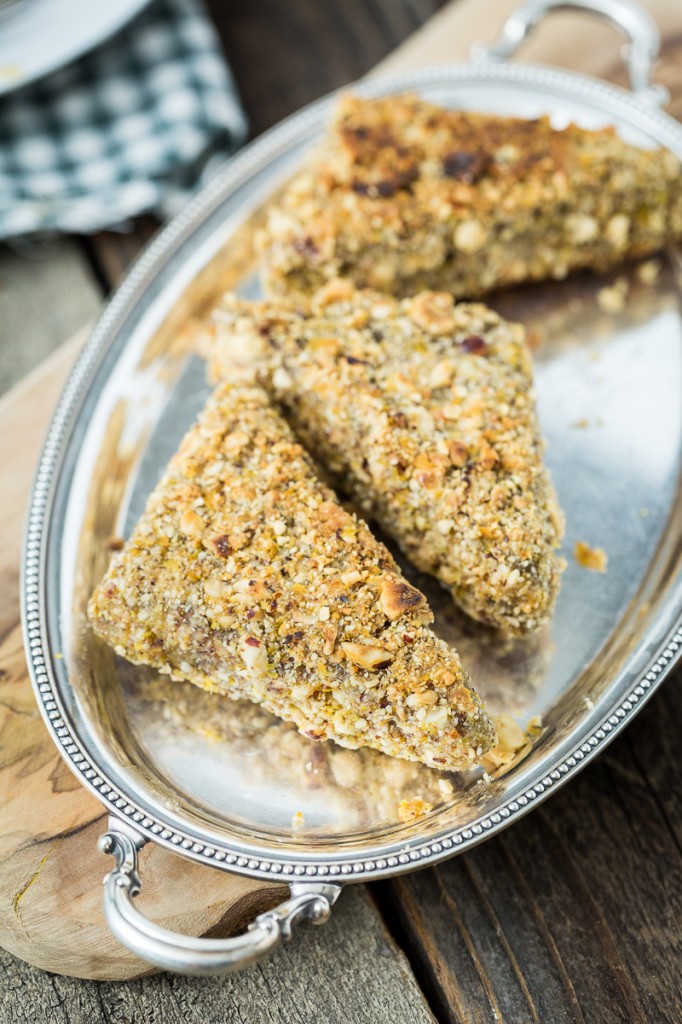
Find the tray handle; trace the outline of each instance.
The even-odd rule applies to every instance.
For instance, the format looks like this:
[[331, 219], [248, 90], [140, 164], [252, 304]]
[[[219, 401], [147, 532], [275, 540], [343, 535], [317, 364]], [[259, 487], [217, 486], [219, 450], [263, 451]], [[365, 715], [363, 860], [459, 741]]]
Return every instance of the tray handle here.
[[292, 925], [304, 919], [318, 925], [328, 920], [331, 908], [342, 889], [336, 885], [301, 882], [290, 884], [291, 897], [272, 910], [259, 915], [243, 934], [225, 939], [196, 938], [179, 934], [163, 928], [146, 919], [133, 905], [133, 898], [141, 891], [138, 871], [138, 853], [145, 842], [145, 838], [126, 823], [115, 820], [109, 822], [109, 831], [99, 838], [101, 852], [115, 856], [115, 868], [104, 878], [104, 913], [109, 927], [117, 940], [139, 957], [159, 968], [184, 974], [200, 976], [231, 973], [250, 966], [268, 954], [284, 939], [290, 939]]
[[620, 29], [626, 36], [628, 41], [623, 51], [623, 56], [628, 68], [631, 89], [637, 95], [660, 104], [666, 102], [669, 97], [664, 87], [651, 83], [652, 73], [660, 53], [660, 34], [656, 23], [651, 15], [633, 0], [528, 0], [507, 18], [495, 42], [490, 45], [476, 44], [471, 50], [471, 59], [477, 61], [502, 61], [512, 56], [537, 25], [548, 15], [557, 10], [573, 10], [594, 14]]

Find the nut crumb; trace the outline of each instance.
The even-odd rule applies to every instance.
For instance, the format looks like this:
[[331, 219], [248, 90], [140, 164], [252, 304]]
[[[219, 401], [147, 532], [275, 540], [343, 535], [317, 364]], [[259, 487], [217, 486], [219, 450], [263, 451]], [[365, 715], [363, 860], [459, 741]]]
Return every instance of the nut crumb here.
[[305, 823], [305, 818], [302, 812], [299, 810], [292, 815], [291, 822], [292, 828], [295, 829], [302, 827]]
[[540, 735], [543, 729], [542, 715], [534, 715], [528, 721], [526, 729], [527, 735], [534, 737]]
[[577, 541], [574, 546], [574, 558], [577, 563], [584, 568], [603, 573], [607, 572], [608, 557], [605, 551], [601, 548], [593, 548], [584, 541]]
[[532, 741], [542, 732], [542, 724], [540, 716], [534, 716], [529, 721], [525, 731], [521, 727], [509, 714], [502, 714], [493, 718], [497, 729], [497, 741], [495, 746], [485, 754], [480, 763], [484, 769], [484, 781], [498, 778], [505, 774], [526, 757], [532, 748]]
[[654, 259], [650, 259], [638, 265], [636, 272], [639, 282], [646, 285], [651, 285], [655, 283], [660, 276], [661, 268], [661, 264], [659, 260]]
[[344, 642], [340, 645], [349, 661], [369, 671], [374, 671], [387, 666], [394, 659], [394, 654], [387, 649], [368, 644], [349, 642]]
[[614, 315], [622, 312], [625, 307], [627, 297], [629, 289], [629, 283], [626, 278], [622, 277], [616, 280], [612, 285], [601, 288], [597, 294], [597, 302], [601, 310], [606, 313]]
[[393, 579], [385, 579], [381, 586], [380, 603], [382, 610], [390, 620], [394, 620], [409, 612], [413, 612], [426, 606], [426, 599], [421, 592], [404, 581]]
[[415, 324], [432, 334], [445, 334], [453, 332], [456, 326], [456, 321], [453, 311], [454, 304], [452, 296], [443, 292], [437, 292], [423, 291], [411, 300], [408, 310], [408, 314]]
[[540, 329], [536, 328], [531, 328], [527, 330], [527, 335], [526, 335], [528, 346], [533, 353], [538, 353], [546, 340], [546, 337]]
[[448, 451], [452, 464], [457, 468], [463, 468], [467, 462], [468, 456], [468, 451], [466, 446], [461, 441], [453, 440], [449, 443]]
[[412, 798], [414, 799], [400, 801], [398, 808], [398, 816], [400, 821], [404, 823], [411, 821], [424, 816], [433, 810], [433, 805], [419, 798]]

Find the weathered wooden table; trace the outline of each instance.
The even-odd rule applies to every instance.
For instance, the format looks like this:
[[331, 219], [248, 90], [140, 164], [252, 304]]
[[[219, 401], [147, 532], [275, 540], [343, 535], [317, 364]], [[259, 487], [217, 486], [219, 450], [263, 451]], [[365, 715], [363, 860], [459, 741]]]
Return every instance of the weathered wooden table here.
[[[432, 870], [346, 892], [325, 929], [304, 929], [269, 961], [235, 978], [199, 980], [159, 975], [125, 983], [84, 982], [43, 973], [0, 951], [0, 1023], [98, 1024], [102, 1022], [334, 1022], [449, 1022], [681, 1024], [682, 1010], [682, 780], [677, 733], [682, 711], [679, 671], [646, 707], [635, 723], [571, 784], [513, 828], [471, 852]], [[440, 0], [300, 0], [284, 5], [274, 0], [213, 0], [211, 7], [256, 134], [307, 101], [368, 71], [441, 6]], [[7, 389], [94, 314], [156, 225], [145, 217], [128, 234], [108, 234], [0, 251], [0, 390]], [[672, 113], [682, 113], [682, 25], [677, 0], [649, 4], [664, 23], [664, 61], [661, 76], [673, 93]], [[490, 37], [510, 0], [458, 0], [463, 35], [479, 20], [481, 37]], [[613, 40], [596, 30], [579, 65], [622, 81]], [[575, 64], [556, 31], [544, 40], [546, 58]]]

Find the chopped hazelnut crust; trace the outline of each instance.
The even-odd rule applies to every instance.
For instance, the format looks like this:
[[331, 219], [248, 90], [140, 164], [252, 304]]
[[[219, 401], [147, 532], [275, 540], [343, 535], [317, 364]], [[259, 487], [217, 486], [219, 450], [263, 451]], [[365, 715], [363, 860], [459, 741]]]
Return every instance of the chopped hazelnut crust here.
[[341, 101], [328, 137], [308, 168], [296, 177], [272, 210], [259, 242], [266, 268], [265, 279], [270, 291], [307, 293], [339, 275], [350, 278], [355, 284], [405, 296], [424, 288], [448, 290], [458, 298], [475, 298], [497, 288], [531, 280], [561, 278], [579, 268], [610, 269], [627, 259], [646, 257], [682, 235], [682, 177], [678, 159], [666, 150], [644, 151], [627, 144], [609, 127], [590, 132], [573, 124], [557, 131], [546, 118], [524, 120], [438, 108], [410, 94], [370, 100], [347, 94]]
[[[240, 367], [253, 369], [289, 419], [301, 440], [369, 516], [377, 520], [417, 567], [438, 577], [465, 612], [514, 636], [535, 630], [549, 619], [559, 584], [561, 564], [555, 552], [562, 534], [562, 519], [543, 459], [543, 444], [536, 418], [531, 359], [521, 326], [508, 323], [483, 305], [454, 304], [450, 294], [426, 292], [402, 301], [368, 291], [355, 291], [347, 281], [334, 281], [307, 300], [252, 303], [228, 296], [215, 314], [215, 335], [209, 350], [215, 376], [226, 376]], [[390, 620], [402, 608], [419, 605], [413, 593], [390, 584], [381, 589], [381, 607]]]
[[127, 659], [234, 698], [247, 698], [298, 727], [312, 739], [331, 739], [348, 748], [366, 746], [442, 769], [463, 770], [472, 767], [492, 744], [494, 729], [459, 662], [458, 655], [427, 628], [433, 617], [421, 595], [406, 583], [389, 552], [362, 522], [344, 510], [317, 476], [309, 458], [259, 387], [227, 383], [219, 388], [175, 455], [123, 551], [115, 555], [108, 572], [90, 600], [89, 615], [96, 633]]

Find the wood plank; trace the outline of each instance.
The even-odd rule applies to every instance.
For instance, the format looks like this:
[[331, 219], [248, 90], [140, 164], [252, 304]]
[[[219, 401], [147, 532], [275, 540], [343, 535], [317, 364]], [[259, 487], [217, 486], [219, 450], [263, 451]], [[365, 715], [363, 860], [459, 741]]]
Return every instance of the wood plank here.
[[94, 316], [101, 305], [101, 289], [78, 244], [69, 238], [57, 241], [24, 243], [12, 249], [5, 246], [0, 247], [0, 394], [12, 386]]
[[279, 1024], [432, 1024], [434, 1020], [404, 957], [379, 921], [363, 888], [356, 888], [344, 895], [328, 924], [321, 928], [300, 927], [292, 943], [279, 948], [271, 958], [239, 975], [215, 980], [159, 975], [121, 984], [81, 981], [41, 973], [0, 950], [0, 969], [6, 980], [0, 987], [0, 1021], [27, 1024], [49, 1019], [50, 1024], [210, 1024], [221, 1022]]
[[418, 3], [392, 0], [360, 0], [351, 4], [341, 0], [299, 0], [294, 4], [283, 4], [277, 0], [232, 0], [228, 6], [220, 0], [209, 0], [209, 8], [220, 33], [226, 55], [234, 72], [249, 121], [252, 137], [257, 135], [289, 114], [327, 92], [359, 78], [402, 42], [443, 5], [444, 0], [422, 0]]
[[[554, 65], [613, 80], [626, 87], [627, 79], [622, 57], [623, 36], [617, 29], [588, 14], [555, 12], [537, 28], [519, 50], [519, 59]], [[456, 4], [450, 3], [432, 18], [427, 25], [413, 35], [398, 54], [391, 54], [375, 68], [375, 73], [396, 71], [405, 66], [404, 60], [412, 67], [467, 60], [473, 43], [490, 43], [496, 38], [505, 18], [521, 5], [522, 0], [487, 0], [483, 18], [480, 0], [457, 0]], [[666, 85], [679, 77], [680, 70], [671, 50], [681, 41], [680, 7], [669, 0], [638, 0], [639, 4], [650, 12], [658, 24], [666, 49], [656, 77]]]
[[[0, 591], [15, 606], [18, 600], [17, 588], [20, 550], [30, 483], [51, 414], [56, 404], [68, 374], [87, 335], [87, 326], [61, 346], [0, 399], [0, 436], [2, 440], [3, 506], [0, 512], [3, 539], [0, 557], [15, 574], [15, 582], [10, 588], [2, 587]], [[1, 603], [2, 615], [8, 614]]]
[[[515, 1024], [519, 1021], [598, 1021], [602, 1024], [678, 1023], [682, 1018], [682, 986], [679, 967], [682, 962], [682, 849], [680, 845], [682, 769], [672, 749], [682, 708], [679, 672], [622, 737], [557, 796], [496, 839], [440, 867], [381, 885], [379, 899], [392, 910], [394, 927], [441, 1022]], [[664, 795], [650, 779], [656, 766], [665, 777]]]
[[119, 285], [127, 270], [159, 228], [159, 222], [154, 216], [150, 215], [136, 218], [122, 230], [101, 232], [91, 237], [82, 240], [82, 246], [90, 261], [105, 292], [109, 292]]

